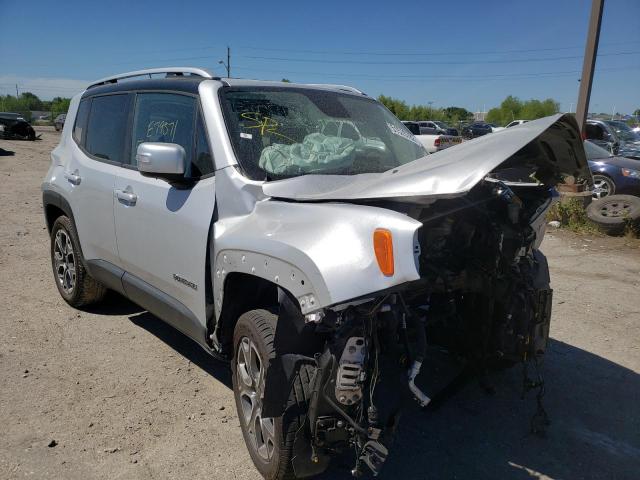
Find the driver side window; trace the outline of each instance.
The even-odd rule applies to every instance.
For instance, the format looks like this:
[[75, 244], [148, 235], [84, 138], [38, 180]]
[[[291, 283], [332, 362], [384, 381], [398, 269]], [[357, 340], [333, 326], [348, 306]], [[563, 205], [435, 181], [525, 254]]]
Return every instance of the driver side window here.
[[190, 165], [192, 160], [196, 98], [189, 96], [170, 93], [142, 93], [137, 95], [133, 125], [131, 155], [129, 159], [129, 164], [137, 167], [136, 155], [137, 147], [144, 142], [174, 143], [182, 146], [186, 153], [186, 165]]
[[174, 143], [182, 146], [186, 152], [185, 163], [185, 178], [197, 179], [214, 172], [213, 160], [206, 131], [196, 97], [174, 93], [139, 93], [137, 97], [133, 126], [131, 152], [129, 163], [133, 167], [137, 166], [136, 155], [137, 147], [144, 142]]

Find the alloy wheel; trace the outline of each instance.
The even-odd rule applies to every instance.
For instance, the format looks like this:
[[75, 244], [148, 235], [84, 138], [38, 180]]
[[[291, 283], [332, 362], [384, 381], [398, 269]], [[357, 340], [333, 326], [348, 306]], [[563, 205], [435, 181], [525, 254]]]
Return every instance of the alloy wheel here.
[[267, 462], [271, 460], [275, 447], [275, 426], [273, 418], [263, 418], [261, 412], [265, 381], [265, 365], [254, 342], [249, 338], [245, 336], [240, 339], [236, 362], [241, 409], [240, 415], [251, 440], [252, 446], [261, 458]]
[[67, 294], [72, 293], [76, 283], [76, 257], [70, 236], [67, 231], [63, 229], [59, 229], [55, 234], [54, 245], [54, 268], [56, 273], [56, 277], [63, 291]]
[[593, 198], [598, 199], [603, 198], [610, 195], [614, 193], [614, 186], [611, 180], [604, 176], [598, 175], [594, 175], [594, 181]]

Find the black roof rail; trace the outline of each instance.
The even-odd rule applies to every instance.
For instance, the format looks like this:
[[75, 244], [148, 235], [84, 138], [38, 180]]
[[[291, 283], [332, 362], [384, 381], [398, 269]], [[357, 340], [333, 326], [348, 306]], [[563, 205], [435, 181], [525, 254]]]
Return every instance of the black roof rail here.
[[207, 79], [219, 79], [219, 77], [215, 77], [212, 73], [205, 69], [192, 67], [164, 67], [160, 68], [154, 68], [128, 72], [104, 78], [91, 83], [86, 89], [102, 85], [117, 83], [120, 80], [156, 74], [166, 74], [168, 78], [169, 76], [181, 77], [186, 75], [184, 74], [201, 77]]

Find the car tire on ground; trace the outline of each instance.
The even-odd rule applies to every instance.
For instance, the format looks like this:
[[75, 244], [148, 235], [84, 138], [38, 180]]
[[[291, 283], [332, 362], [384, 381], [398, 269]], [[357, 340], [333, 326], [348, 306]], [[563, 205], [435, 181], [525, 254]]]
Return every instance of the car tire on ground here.
[[56, 219], [51, 230], [51, 245], [50, 249], [53, 272], [56, 285], [60, 294], [67, 303], [76, 308], [98, 302], [103, 299], [107, 291], [104, 286], [92, 278], [86, 270], [75, 226], [68, 217], [63, 215]]
[[599, 174], [594, 174], [593, 177], [594, 183], [593, 198], [598, 199], [615, 194], [616, 187], [615, 184], [611, 178], [605, 175]]
[[303, 365], [298, 372], [284, 413], [281, 417], [264, 419], [260, 415], [265, 384], [268, 377], [268, 364], [276, 355], [274, 344], [277, 316], [266, 310], [253, 310], [242, 315], [237, 322], [234, 332], [234, 355], [232, 363], [232, 380], [237, 411], [243, 436], [254, 465], [263, 477], [268, 480], [295, 479], [292, 463], [294, 441], [297, 433], [304, 425], [308, 408], [312, 370], [311, 366]]
[[598, 200], [595, 200], [589, 204], [586, 210], [588, 218], [599, 226], [604, 231], [609, 234], [620, 234], [624, 232], [625, 228], [629, 223], [636, 224], [640, 221], [640, 197], [628, 195], [610, 195]]

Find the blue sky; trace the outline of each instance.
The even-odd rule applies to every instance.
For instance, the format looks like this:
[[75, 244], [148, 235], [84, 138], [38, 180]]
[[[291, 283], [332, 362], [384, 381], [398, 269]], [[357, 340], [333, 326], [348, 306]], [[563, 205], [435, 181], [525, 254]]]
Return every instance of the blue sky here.
[[[15, 93], [15, 83], [47, 99], [55, 95], [70, 96], [92, 79], [139, 68], [172, 65], [205, 66], [223, 75], [224, 69], [217, 61], [226, 58], [226, 44], [232, 48], [232, 76], [278, 80], [284, 77], [297, 82], [351, 84], [374, 96], [384, 93], [414, 103], [461, 106], [474, 111], [495, 106], [509, 93], [524, 99], [551, 97], [560, 102], [563, 111], [575, 108], [591, 0], [468, 1], [442, 2], [401, 2], [353, 1], [293, 2], [139, 1], [0, 1], [0, 93]], [[629, 113], [640, 107], [640, 0], [606, 0], [590, 111]]]

